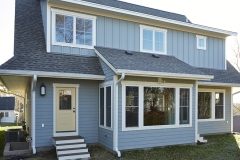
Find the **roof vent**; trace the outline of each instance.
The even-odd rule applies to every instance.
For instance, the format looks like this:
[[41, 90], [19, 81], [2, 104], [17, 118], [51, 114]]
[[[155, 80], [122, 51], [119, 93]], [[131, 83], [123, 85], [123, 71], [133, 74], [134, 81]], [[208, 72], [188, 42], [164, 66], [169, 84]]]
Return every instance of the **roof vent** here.
[[133, 55], [133, 52], [131, 51], [126, 51], [124, 52], [128, 55]]
[[160, 55], [158, 54], [153, 54], [151, 55], [155, 58], [160, 58]]

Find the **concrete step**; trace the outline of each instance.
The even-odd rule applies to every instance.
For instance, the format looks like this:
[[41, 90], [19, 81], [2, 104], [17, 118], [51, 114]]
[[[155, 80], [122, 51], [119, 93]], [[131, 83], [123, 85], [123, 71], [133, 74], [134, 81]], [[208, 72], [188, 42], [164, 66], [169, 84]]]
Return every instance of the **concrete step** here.
[[88, 148], [86, 147], [82, 147], [78, 148], [74, 148], [62, 149], [58, 149], [57, 151], [57, 155], [67, 154], [76, 153], [81, 153], [88, 152]]
[[84, 152], [82, 153], [76, 153], [68, 154], [58, 155], [58, 160], [64, 160], [73, 159], [88, 158], [90, 157], [90, 153], [88, 152]]
[[62, 149], [77, 148], [79, 148], [86, 147], [86, 143], [82, 142], [78, 143], [74, 143], [62, 144], [56, 144], [56, 148], [57, 150]]

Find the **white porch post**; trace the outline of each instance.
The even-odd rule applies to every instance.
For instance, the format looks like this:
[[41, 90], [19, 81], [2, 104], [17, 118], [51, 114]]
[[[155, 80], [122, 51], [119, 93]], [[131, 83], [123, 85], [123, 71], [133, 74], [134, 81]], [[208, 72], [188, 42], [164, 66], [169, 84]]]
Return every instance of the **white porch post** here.
[[32, 146], [33, 154], [36, 154], [36, 150], [35, 145], [36, 140], [35, 137], [36, 139], [35, 132], [35, 95], [36, 89], [37, 75], [34, 75], [32, 80], [31, 89], [31, 95], [32, 93], [31, 98], [31, 130], [32, 142]]

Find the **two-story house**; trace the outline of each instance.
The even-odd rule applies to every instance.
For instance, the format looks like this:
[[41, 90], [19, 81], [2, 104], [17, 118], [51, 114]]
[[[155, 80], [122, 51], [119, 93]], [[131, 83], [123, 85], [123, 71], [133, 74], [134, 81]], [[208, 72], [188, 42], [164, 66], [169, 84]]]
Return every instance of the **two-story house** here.
[[25, 99], [25, 116], [29, 133], [32, 137], [32, 148], [34, 153], [56, 147], [58, 159], [67, 159], [82, 158], [90, 156], [85, 144], [98, 143], [116, 152], [120, 158], [122, 150], [191, 143], [206, 142], [201, 136], [206, 134], [227, 133], [232, 132], [232, 87], [240, 86], [240, 75], [226, 59], [226, 37], [236, 35], [237, 33], [220, 29], [213, 28], [192, 23], [186, 16], [114, 0], [16, 0], [14, 56], [0, 67], [0, 78], [7, 88], [13, 92], [21, 92]]

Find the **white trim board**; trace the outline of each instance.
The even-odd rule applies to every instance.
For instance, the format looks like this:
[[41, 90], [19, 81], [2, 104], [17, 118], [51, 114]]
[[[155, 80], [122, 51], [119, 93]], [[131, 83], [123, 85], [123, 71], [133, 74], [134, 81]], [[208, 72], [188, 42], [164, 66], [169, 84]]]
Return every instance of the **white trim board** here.
[[[77, 84], [67, 84], [53, 83], [53, 135], [54, 137], [65, 136], [71, 136], [78, 135], [79, 131], [79, 124], [78, 126], [79, 122], [78, 123], [79, 116], [78, 118], [79, 114], [79, 107], [78, 103], [79, 93], [79, 86], [81, 85]], [[56, 109], [55, 105], [57, 104], [55, 104], [56, 98], [56, 88], [58, 87], [71, 87], [75, 88], [76, 92], [76, 105], [75, 109], [76, 117], [76, 132], [68, 132], [56, 133]]]
[[105, 76], [98, 75], [86, 74], [69, 73], [55, 72], [49, 72], [39, 71], [21, 70], [0, 70], [0, 75], [13, 75], [26, 76], [30, 76], [37, 75], [39, 77], [45, 77], [62, 78], [66, 78], [79, 79], [83, 79], [100, 80], [104, 80], [105, 78]]
[[212, 82], [199, 82], [198, 84], [202, 86], [203, 85], [208, 86], [212, 86], [227, 87], [240, 87], [240, 84], [232, 83], [220, 83], [216, 82], [218, 83]]
[[60, 0], [62, 1], [80, 5], [85, 6], [96, 8], [109, 11], [125, 14], [148, 19], [155, 20], [163, 22], [177, 25], [192, 28], [194, 29], [206, 31], [213, 32], [229, 36], [235, 36], [238, 34], [235, 32], [229, 31], [206, 26], [190, 23], [183, 22], [165, 18], [160, 17], [147, 14], [138, 12], [130, 11], [131, 10], [122, 9], [114, 7], [107, 6], [99, 4], [89, 2], [80, 0]]

